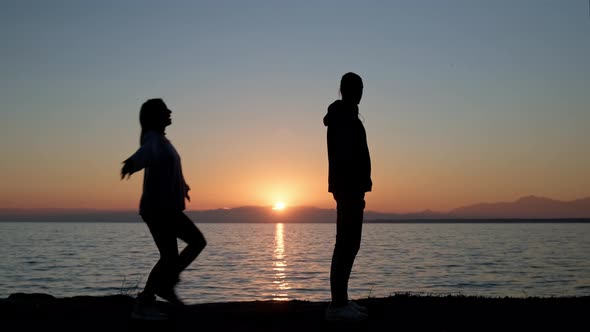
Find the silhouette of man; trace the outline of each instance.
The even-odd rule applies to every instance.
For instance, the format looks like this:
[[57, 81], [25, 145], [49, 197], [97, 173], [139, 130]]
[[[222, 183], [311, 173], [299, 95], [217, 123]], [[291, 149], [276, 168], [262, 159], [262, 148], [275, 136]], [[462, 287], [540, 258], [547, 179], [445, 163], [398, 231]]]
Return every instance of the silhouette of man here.
[[359, 105], [363, 91], [363, 83], [361, 77], [355, 73], [349, 72], [342, 76], [340, 87], [341, 99], [335, 101], [328, 107], [328, 111], [323, 120], [324, 124], [327, 128], [327, 145], [329, 166], [328, 191], [332, 193], [337, 205], [337, 221], [336, 240], [332, 257], [330, 274], [331, 302], [326, 311], [326, 319], [330, 321], [359, 321], [368, 318], [368, 309], [348, 300], [348, 284], [354, 261], [359, 250], [361, 242], [365, 193], [372, 190], [371, 169], [371, 164], [365, 129], [359, 117]]

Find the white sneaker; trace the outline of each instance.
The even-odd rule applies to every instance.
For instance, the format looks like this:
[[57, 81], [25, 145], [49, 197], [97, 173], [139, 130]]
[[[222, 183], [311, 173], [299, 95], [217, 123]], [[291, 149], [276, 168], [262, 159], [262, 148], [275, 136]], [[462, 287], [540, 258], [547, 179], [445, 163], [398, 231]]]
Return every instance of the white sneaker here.
[[326, 320], [334, 322], [357, 322], [362, 321], [368, 318], [367, 314], [357, 311], [351, 304], [341, 307], [334, 308], [328, 307], [325, 316]]
[[358, 311], [365, 314], [368, 314], [368, 308], [363, 306], [359, 305], [356, 303], [352, 301], [349, 301], [349, 305], [351, 306]]
[[136, 303], [134, 306], [131, 316], [134, 319], [144, 320], [157, 321], [164, 320], [168, 319], [168, 315], [158, 310], [154, 304], [150, 304]]

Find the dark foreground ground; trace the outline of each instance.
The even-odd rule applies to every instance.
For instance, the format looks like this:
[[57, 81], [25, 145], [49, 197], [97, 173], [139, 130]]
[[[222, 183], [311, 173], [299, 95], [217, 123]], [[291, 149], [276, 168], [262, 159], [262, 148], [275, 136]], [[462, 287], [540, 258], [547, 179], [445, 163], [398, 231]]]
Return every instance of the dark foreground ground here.
[[295, 331], [299, 332], [328, 331], [590, 331], [590, 296], [565, 298], [490, 298], [459, 296], [396, 295], [384, 298], [357, 299], [357, 303], [369, 307], [369, 320], [355, 324], [335, 324], [324, 321], [325, 302], [290, 301], [286, 302], [264, 301], [199, 304], [190, 305], [185, 308], [175, 308], [163, 302], [157, 302], [170, 316], [170, 320], [157, 322], [138, 321], [130, 318], [133, 302], [133, 297], [121, 295], [98, 297], [85, 297], [56, 298], [43, 294], [14, 294], [5, 299], [0, 299], [0, 331], [151, 331]]

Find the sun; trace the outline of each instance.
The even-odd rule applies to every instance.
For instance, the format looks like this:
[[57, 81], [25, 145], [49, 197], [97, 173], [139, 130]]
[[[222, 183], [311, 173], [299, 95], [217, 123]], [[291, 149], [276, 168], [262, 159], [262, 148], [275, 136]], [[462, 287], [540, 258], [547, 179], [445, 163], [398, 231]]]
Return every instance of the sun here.
[[279, 201], [277, 201], [274, 205], [272, 209], [274, 210], [281, 211], [279, 210], [284, 210], [286, 206], [287, 205], [283, 202]]

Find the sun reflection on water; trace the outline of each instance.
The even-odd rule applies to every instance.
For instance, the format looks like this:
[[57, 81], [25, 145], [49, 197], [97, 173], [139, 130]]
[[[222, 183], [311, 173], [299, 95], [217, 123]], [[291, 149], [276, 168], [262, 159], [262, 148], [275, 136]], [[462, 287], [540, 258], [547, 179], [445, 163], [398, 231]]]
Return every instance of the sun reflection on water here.
[[273, 282], [276, 293], [273, 294], [273, 300], [284, 301], [289, 300], [288, 291], [291, 287], [287, 281], [287, 262], [285, 256], [284, 236], [283, 235], [284, 225], [281, 223], [277, 223], [276, 226], [275, 233], [273, 257], [273, 264], [274, 278]]

